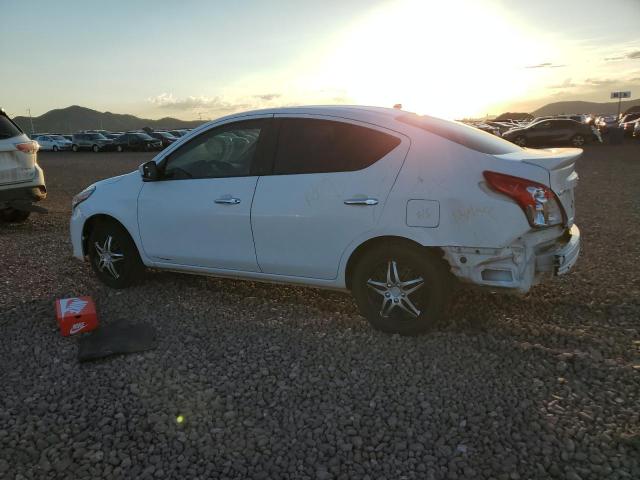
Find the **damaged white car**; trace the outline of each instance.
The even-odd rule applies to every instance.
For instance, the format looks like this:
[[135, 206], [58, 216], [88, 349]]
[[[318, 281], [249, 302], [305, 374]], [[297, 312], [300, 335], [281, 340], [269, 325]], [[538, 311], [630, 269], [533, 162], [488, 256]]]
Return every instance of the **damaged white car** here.
[[427, 331], [442, 317], [455, 280], [503, 291], [525, 292], [544, 278], [567, 273], [577, 260], [581, 236], [574, 222], [574, 190], [578, 178], [574, 168], [581, 149], [530, 150], [522, 148], [500, 138], [465, 125], [393, 109], [365, 107], [329, 106], [273, 109], [231, 115], [206, 124], [188, 134], [134, 172], [93, 184], [74, 198], [70, 229], [75, 257], [89, 260], [97, 276], [110, 287], [123, 288], [140, 278], [145, 266], [182, 272], [350, 290], [365, 317], [379, 330], [411, 335]]
[[20, 223], [26, 221], [32, 212], [46, 213], [46, 209], [35, 204], [46, 198], [47, 192], [43, 172], [37, 162], [38, 143], [30, 139], [8, 116], [4, 111], [0, 108], [0, 222]]

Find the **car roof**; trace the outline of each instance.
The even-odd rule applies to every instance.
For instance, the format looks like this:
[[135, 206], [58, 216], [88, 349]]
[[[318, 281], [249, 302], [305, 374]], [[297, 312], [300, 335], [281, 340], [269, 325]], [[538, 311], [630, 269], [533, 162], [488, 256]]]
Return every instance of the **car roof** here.
[[374, 123], [380, 122], [385, 123], [399, 116], [405, 115], [409, 112], [398, 109], [368, 106], [340, 105], [312, 105], [308, 106], [283, 107], [255, 110], [236, 113], [219, 118], [207, 123], [210, 124], [241, 117], [262, 114], [308, 114], [332, 116], [345, 118], [367, 122]]

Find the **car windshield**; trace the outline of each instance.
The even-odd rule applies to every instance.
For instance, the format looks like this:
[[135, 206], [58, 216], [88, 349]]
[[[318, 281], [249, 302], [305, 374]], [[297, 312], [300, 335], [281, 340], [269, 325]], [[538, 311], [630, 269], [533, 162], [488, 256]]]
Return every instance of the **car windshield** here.
[[166, 138], [176, 138], [173, 135], [167, 132], [155, 132], [162, 136]]
[[52, 135], [51, 138], [52, 140], [59, 141], [66, 141], [66, 140], [63, 136], [59, 135]]
[[93, 140], [103, 139], [107, 139], [106, 138], [104, 135], [97, 133], [92, 133], [94, 134], [89, 134], [89, 138]]
[[415, 126], [463, 146], [486, 154], [497, 155], [512, 153], [520, 151], [521, 147], [494, 135], [473, 127], [457, 122], [448, 121], [432, 117], [422, 116], [415, 114], [409, 114], [398, 117], [399, 121]]

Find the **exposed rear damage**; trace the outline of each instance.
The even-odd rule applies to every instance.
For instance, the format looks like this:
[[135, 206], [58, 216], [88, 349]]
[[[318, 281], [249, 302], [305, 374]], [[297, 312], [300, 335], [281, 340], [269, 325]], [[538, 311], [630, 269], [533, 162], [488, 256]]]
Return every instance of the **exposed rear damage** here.
[[[523, 294], [546, 277], [562, 275], [568, 272], [576, 262], [580, 251], [580, 230], [574, 223], [575, 213], [574, 190], [577, 184], [578, 176], [575, 170], [575, 162], [582, 153], [581, 149], [559, 149], [537, 150], [525, 149], [520, 153], [497, 156], [506, 160], [517, 160], [544, 168], [548, 171], [549, 181], [540, 188], [549, 187], [550, 195], [544, 196], [529, 186], [523, 193], [532, 197], [532, 205], [521, 206], [528, 216], [532, 227], [530, 231], [519, 237], [511, 244], [500, 248], [483, 248], [454, 246], [444, 247], [445, 257], [451, 266], [451, 270], [460, 280], [480, 286], [512, 290]], [[562, 224], [554, 226], [545, 224], [553, 216], [548, 213], [552, 208], [553, 202], [561, 208]], [[517, 200], [517, 194], [510, 190], [508, 194]]]

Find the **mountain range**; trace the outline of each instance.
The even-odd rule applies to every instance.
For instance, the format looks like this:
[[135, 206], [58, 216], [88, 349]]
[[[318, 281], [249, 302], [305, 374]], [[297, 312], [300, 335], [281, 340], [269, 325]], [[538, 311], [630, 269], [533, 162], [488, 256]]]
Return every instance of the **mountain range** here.
[[[188, 121], [167, 117], [156, 120], [139, 118], [133, 115], [107, 112], [101, 112], [81, 106], [72, 106], [65, 108], [52, 110], [40, 116], [31, 118], [23, 116], [18, 116], [13, 119], [25, 132], [32, 132], [32, 122], [34, 132], [72, 133], [87, 129], [102, 129], [110, 131], [126, 131], [140, 129], [146, 127], [164, 129], [195, 128], [204, 122], [197, 120]], [[530, 113], [535, 117], [548, 115], [592, 113], [601, 114], [616, 114], [618, 110], [618, 102], [608, 102], [604, 103], [577, 101], [565, 101], [548, 104]], [[621, 113], [631, 109], [640, 111], [640, 99], [622, 102]]]
[[34, 132], [71, 133], [87, 129], [102, 129], [110, 131], [123, 131], [136, 130], [145, 127], [164, 129], [195, 128], [204, 122], [198, 120], [192, 121], [186, 121], [168, 117], [155, 120], [139, 118], [133, 115], [102, 112], [79, 106], [71, 106], [66, 108], [52, 110], [40, 116], [31, 118], [23, 116], [17, 116], [12, 119], [26, 132], [32, 132], [31, 122], [33, 122], [33, 128]]
[[[532, 112], [535, 117], [565, 114], [609, 114], [613, 115], [618, 113], [618, 101], [601, 103], [596, 102], [574, 101], [562, 101], [548, 104]], [[634, 100], [622, 100], [620, 112], [622, 113], [634, 107], [634, 111], [640, 109], [640, 99]]]

